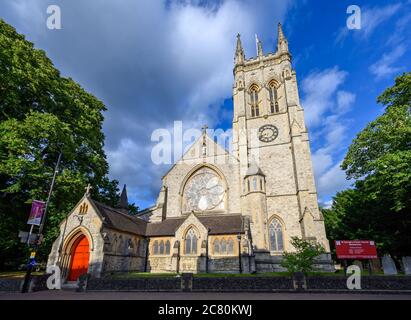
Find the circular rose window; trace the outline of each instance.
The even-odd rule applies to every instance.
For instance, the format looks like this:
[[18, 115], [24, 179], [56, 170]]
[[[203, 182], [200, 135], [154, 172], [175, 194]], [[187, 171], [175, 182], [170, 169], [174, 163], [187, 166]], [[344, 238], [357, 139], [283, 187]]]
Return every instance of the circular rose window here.
[[183, 212], [189, 212], [194, 211], [196, 212], [201, 211], [224, 210], [225, 189], [224, 185], [220, 177], [212, 170], [207, 168], [203, 168], [196, 172], [188, 181], [184, 189], [183, 198]]

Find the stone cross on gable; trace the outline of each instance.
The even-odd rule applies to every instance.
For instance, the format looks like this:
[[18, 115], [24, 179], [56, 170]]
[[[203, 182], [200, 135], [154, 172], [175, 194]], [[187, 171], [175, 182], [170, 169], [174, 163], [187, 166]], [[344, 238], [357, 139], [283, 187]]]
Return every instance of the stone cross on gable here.
[[202, 128], [203, 133], [203, 137], [202, 152], [203, 157], [205, 157], [207, 153], [206, 138], [206, 137], [208, 126], [205, 124]]
[[86, 196], [90, 196], [90, 191], [92, 188], [92, 187], [89, 183], [85, 189], [86, 189]]
[[202, 131], [204, 135], [205, 135], [208, 128], [209, 127], [205, 124], [202, 128]]

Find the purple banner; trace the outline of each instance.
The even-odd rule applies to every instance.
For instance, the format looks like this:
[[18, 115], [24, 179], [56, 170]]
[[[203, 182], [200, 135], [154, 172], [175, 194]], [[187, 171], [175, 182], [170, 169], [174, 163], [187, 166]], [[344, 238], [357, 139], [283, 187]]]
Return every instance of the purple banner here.
[[44, 212], [45, 204], [43, 201], [33, 200], [30, 215], [27, 224], [35, 225], [39, 226], [41, 222], [42, 218]]

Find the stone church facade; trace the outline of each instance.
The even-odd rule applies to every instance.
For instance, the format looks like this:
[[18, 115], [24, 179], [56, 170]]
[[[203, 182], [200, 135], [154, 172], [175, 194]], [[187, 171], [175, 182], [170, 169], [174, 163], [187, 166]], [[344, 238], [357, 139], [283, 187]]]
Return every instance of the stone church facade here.
[[[284, 251], [293, 251], [290, 241], [293, 236], [320, 242], [329, 253], [323, 218], [319, 209], [313, 173], [308, 134], [304, 121], [304, 112], [299, 100], [296, 74], [292, 67], [288, 43], [279, 24], [277, 49], [275, 53], [263, 54], [262, 43], [258, 42], [258, 56], [247, 60], [238, 34], [235, 57], [233, 95], [234, 106], [232, 152], [227, 151], [208, 136], [206, 130], [184, 155], [162, 178], [162, 187], [155, 205], [134, 216], [127, 215], [127, 196], [124, 188], [118, 208], [111, 208], [92, 199], [87, 193], [61, 224], [60, 235], [54, 243], [48, 264], [61, 266], [66, 280], [75, 280], [78, 275], [86, 272], [98, 277], [108, 272], [127, 271], [173, 272], [265, 272], [281, 270], [280, 262]], [[331, 270], [330, 254], [318, 258], [318, 269]]]

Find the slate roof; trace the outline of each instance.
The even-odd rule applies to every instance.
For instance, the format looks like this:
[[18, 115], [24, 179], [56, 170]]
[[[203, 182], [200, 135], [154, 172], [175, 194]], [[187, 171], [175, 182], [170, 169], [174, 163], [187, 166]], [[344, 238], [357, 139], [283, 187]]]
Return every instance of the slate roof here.
[[[98, 214], [103, 218], [105, 227], [125, 232], [139, 235], [152, 237], [155, 236], [174, 236], [177, 230], [188, 217], [170, 218], [158, 223], [149, 223], [137, 217], [126, 214], [118, 209], [115, 209], [97, 201], [90, 199], [90, 200], [97, 210]], [[196, 216], [199, 220], [209, 231], [209, 235], [226, 234], [236, 234], [244, 232], [243, 223], [243, 218], [240, 214], [234, 215], [201, 215], [197, 214]]]
[[[195, 215], [199, 220], [209, 231], [209, 235], [224, 234], [236, 234], [244, 232], [243, 223], [243, 217], [240, 215]], [[187, 217], [180, 218], [170, 218], [158, 223], [151, 223], [147, 224], [146, 236], [174, 236], [176, 230], [180, 227]]]
[[90, 199], [96, 208], [98, 212], [104, 219], [104, 224], [109, 228], [115, 229], [121, 231], [135, 234], [140, 235], [145, 235], [146, 231], [147, 223], [143, 220], [126, 214], [118, 210], [96, 201]]
[[176, 230], [179, 228], [186, 218], [185, 217], [183, 218], [170, 218], [158, 223], [149, 223], [147, 224], [146, 235], [149, 236], [174, 236]]
[[198, 215], [197, 217], [200, 221], [209, 231], [209, 235], [224, 234], [236, 234], [244, 232], [243, 223], [243, 217], [240, 215], [214, 215], [204, 216]]

